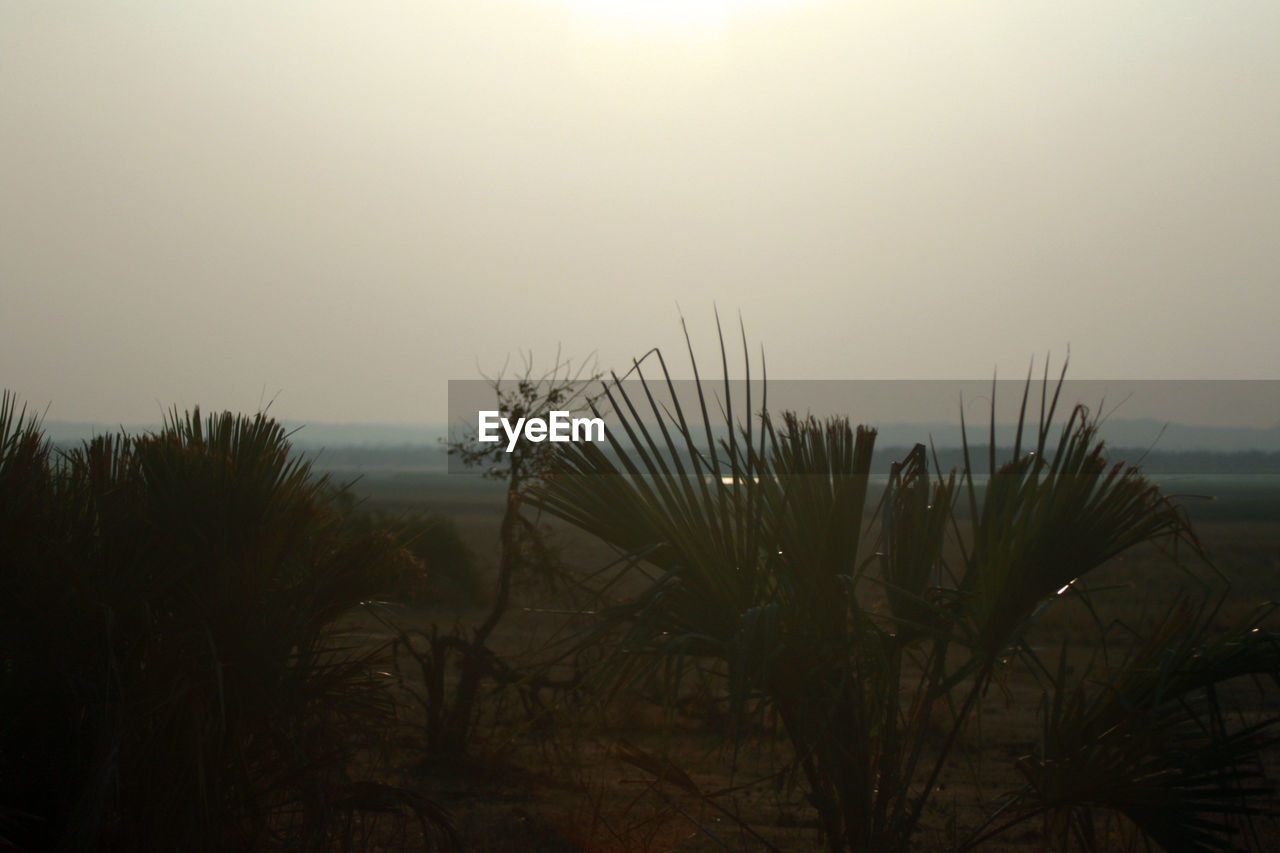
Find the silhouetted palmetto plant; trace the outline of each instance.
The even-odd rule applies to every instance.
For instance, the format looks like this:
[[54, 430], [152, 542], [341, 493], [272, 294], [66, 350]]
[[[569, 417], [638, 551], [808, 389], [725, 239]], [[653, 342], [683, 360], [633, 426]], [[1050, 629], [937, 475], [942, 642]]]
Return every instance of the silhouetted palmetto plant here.
[[1122, 814], [1147, 836], [1168, 850], [1268, 849], [1266, 845], [1235, 836], [1251, 828], [1245, 818], [1274, 813], [1274, 789], [1257, 757], [1277, 742], [1274, 712], [1232, 719], [1232, 700], [1223, 687], [1234, 680], [1280, 670], [1280, 637], [1255, 627], [1264, 613], [1260, 612], [1223, 633], [1211, 629], [1217, 609], [1180, 598], [1146, 636], [1118, 664], [1108, 665], [1100, 654], [1076, 677], [1070, 678], [1065, 641], [1056, 670], [1049, 680], [1043, 710], [1043, 734], [1037, 753], [1020, 758], [1016, 765], [1028, 781], [965, 844], [966, 849], [999, 832], [1033, 818], [1042, 818], [1045, 837], [1065, 848], [1074, 840], [1085, 848], [1096, 847], [1098, 811]]
[[336, 631], [337, 620], [377, 590], [395, 550], [380, 531], [353, 537], [334, 508], [332, 488], [291, 452], [285, 431], [267, 416], [171, 414], [161, 432], [137, 437], [102, 436], [59, 458], [6, 396], [0, 415], [0, 494], [4, 494], [0, 665], [0, 796], [6, 822], [0, 833], [24, 849], [121, 850], [350, 849], [358, 825], [375, 813], [417, 813], [429, 841], [450, 841], [447, 819], [428, 802], [371, 781], [354, 781], [354, 756], [393, 721], [393, 709], [373, 651]]
[[[605, 610], [589, 641], [615, 644], [602, 676], [616, 688], [655, 670], [667, 676], [670, 696], [694, 657], [725, 660], [731, 706], [738, 716], [754, 697], [772, 702], [783, 722], [832, 851], [909, 850], [939, 777], [996, 672], [1011, 655], [1032, 654], [1021, 638], [1044, 605], [1090, 571], [1138, 544], [1161, 540], [1200, 550], [1180, 511], [1134, 469], [1108, 463], [1086, 411], [1077, 406], [1054, 437], [1053, 420], [1062, 384], [1045, 381], [1038, 422], [1028, 419], [1024, 393], [1013, 458], [997, 465], [993, 400], [989, 482], [980, 483], [971, 470], [931, 477], [923, 445], [894, 467], [878, 515], [878, 537], [863, 528], [875, 431], [836, 418], [824, 421], [752, 410], [749, 359], [746, 386], [731, 384], [722, 337], [723, 397], [713, 402], [699, 383], [696, 402], [682, 401], [657, 350], [661, 379], [652, 383], [635, 363], [638, 392], [614, 378], [605, 393], [619, 424], [610, 429], [608, 450], [590, 443], [567, 446], [535, 499], [541, 507], [658, 570], [641, 595]], [[1055, 751], [1065, 743], [1105, 742], [1104, 714], [1094, 706], [1050, 718], [1042, 760], [1026, 763], [1039, 813], [1096, 806], [1121, 809], [1155, 842], [1172, 849], [1190, 849], [1173, 840], [1180, 829], [1195, 825], [1203, 849], [1229, 849], [1234, 842], [1218, 816], [1265, 811], [1264, 788], [1210, 772], [1212, 766], [1235, 767], [1262, 744], [1264, 729], [1230, 732], [1220, 726], [1193, 742], [1168, 703], [1248, 672], [1277, 672], [1274, 645], [1247, 631], [1224, 659], [1193, 645], [1174, 655], [1172, 636], [1157, 633], [1153, 653], [1169, 655], [1167, 676], [1187, 689], [1144, 693], [1149, 708], [1166, 714], [1165, 764], [1188, 767], [1181, 780], [1145, 788], [1162, 806], [1128, 810], [1119, 798], [1093, 797], [1104, 785], [1084, 752], [1065, 764]], [[1102, 691], [1114, 700], [1135, 688], [1136, 667]], [[953, 721], [938, 746], [929, 730], [943, 709]], [[888, 616], [868, 605], [876, 597], [887, 599]], [[1140, 761], [1139, 751], [1121, 752], [1117, 760]], [[957, 505], [967, 509], [967, 525], [958, 520]], [[1074, 771], [1076, 788], [1060, 777]]]

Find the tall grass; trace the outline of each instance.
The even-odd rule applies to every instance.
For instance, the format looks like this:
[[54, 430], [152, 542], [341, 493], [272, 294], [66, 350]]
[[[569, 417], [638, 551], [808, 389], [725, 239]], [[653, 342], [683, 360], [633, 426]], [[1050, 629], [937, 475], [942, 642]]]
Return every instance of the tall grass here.
[[[1039, 815], [1088, 847], [1103, 843], [1088, 816], [1098, 809], [1123, 813], [1150, 839], [1170, 849], [1234, 849], [1240, 820], [1272, 810], [1271, 790], [1243, 768], [1272, 738], [1273, 718], [1243, 729], [1227, 727], [1216, 687], [1243, 675], [1280, 673], [1280, 651], [1272, 635], [1244, 626], [1225, 646], [1210, 637], [1203, 620], [1183, 634], [1155, 631], [1150, 652], [1068, 684], [1065, 663], [1055, 675], [1022, 639], [1040, 612], [1108, 560], [1143, 544], [1158, 543], [1176, 560], [1203, 556], [1181, 510], [1135, 469], [1108, 461], [1086, 409], [1073, 407], [1061, 428], [1053, 425], [1059, 399], [1047, 375], [1036, 419], [1024, 394], [1015, 450], [1009, 460], [987, 459], [992, 477], [979, 491], [967, 452], [963, 471], [931, 472], [923, 445], [895, 466], [874, 527], [863, 528], [875, 432], [838, 417], [824, 421], [754, 409], [750, 396], [734, 399], [722, 337], [723, 394], [713, 401], [700, 389], [694, 409], [682, 405], [660, 352], [656, 382], [634, 364], [641, 391], [633, 393], [615, 377], [604, 390], [620, 425], [611, 431], [609, 453], [594, 444], [569, 445], [534, 498], [541, 507], [618, 548], [656, 571], [639, 596], [605, 610], [589, 642], [609, 642], [616, 649], [603, 674], [615, 687], [654, 670], [666, 674], [672, 696], [681, 676], [698, 657], [724, 661], [731, 707], [737, 716], [757, 697], [773, 705], [783, 722], [799, 769], [832, 851], [910, 850], [943, 770], [952, 760], [991, 683], [1013, 658], [1024, 657], [1054, 697], [1041, 744], [1019, 764], [1028, 780], [994, 822], [973, 830], [970, 843]], [[968, 526], [959, 523], [956, 507], [967, 508]]]
[[[348, 846], [375, 780], [361, 779], [355, 756], [394, 716], [373, 652], [338, 632], [339, 620], [381, 586], [397, 553], [391, 538], [375, 530], [355, 536], [337, 511], [331, 486], [293, 453], [281, 425], [264, 416], [172, 414], [155, 435], [99, 437], [64, 455], [55, 452], [7, 394], [0, 409], [0, 586], [0, 697], [6, 720], [0, 731], [0, 835], [26, 850], [325, 850]], [[448, 831], [430, 805], [408, 796], [399, 802], [422, 818], [429, 838]]]

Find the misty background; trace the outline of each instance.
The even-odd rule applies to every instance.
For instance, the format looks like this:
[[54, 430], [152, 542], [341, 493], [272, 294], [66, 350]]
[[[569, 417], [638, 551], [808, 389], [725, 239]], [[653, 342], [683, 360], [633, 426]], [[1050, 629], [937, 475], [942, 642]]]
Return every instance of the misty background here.
[[[716, 357], [712, 306], [765, 350], [771, 379], [1018, 378], [1032, 359], [1070, 354], [1074, 378], [1271, 379], [1280, 354], [1274, 319], [1280, 315], [1280, 5], [1270, 2], [894, 3], [469, 0], [453, 2], [8, 2], [0, 3], [0, 349], [4, 384], [53, 421], [152, 424], [171, 406], [270, 412], [290, 422], [425, 424], [447, 419], [447, 381], [496, 371], [521, 349], [541, 360], [597, 353], [602, 368], [621, 368], [655, 345], [684, 370], [681, 311], [704, 358]], [[1203, 421], [1230, 426], [1230, 413], [1205, 409]]]

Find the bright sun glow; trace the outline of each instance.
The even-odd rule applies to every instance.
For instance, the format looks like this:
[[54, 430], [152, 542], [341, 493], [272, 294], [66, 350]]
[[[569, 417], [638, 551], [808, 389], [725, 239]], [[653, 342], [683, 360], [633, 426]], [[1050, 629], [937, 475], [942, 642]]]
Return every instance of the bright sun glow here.
[[636, 32], [659, 30], [693, 33], [718, 28], [736, 15], [759, 11], [768, 11], [795, 5], [797, 0], [559, 0], [576, 14], [595, 25], [610, 29]]

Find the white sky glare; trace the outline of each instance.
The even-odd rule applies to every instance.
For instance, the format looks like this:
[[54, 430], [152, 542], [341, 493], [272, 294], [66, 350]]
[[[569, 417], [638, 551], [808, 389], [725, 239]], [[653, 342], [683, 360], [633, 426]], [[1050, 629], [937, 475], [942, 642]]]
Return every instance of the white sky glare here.
[[250, 410], [274, 395], [273, 413], [292, 420], [422, 422], [444, 419], [447, 378], [470, 379], [526, 348], [538, 356], [599, 354], [601, 366], [620, 368], [655, 344], [684, 365], [677, 302], [707, 360], [715, 355], [713, 304], [734, 328], [740, 311], [753, 344], [764, 344], [771, 376], [791, 378], [966, 378], [1021, 375], [1031, 357], [1070, 349], [1076, 378], [1276, 378], [1280, 343], [1280, 4], [1273, 2], [883, 3], [702, 0], [671, 4], [545, 0], [97, 3], [6, 0], [0, 13], [0, 382], [53, 419], [152, 422], [170, 405]]

